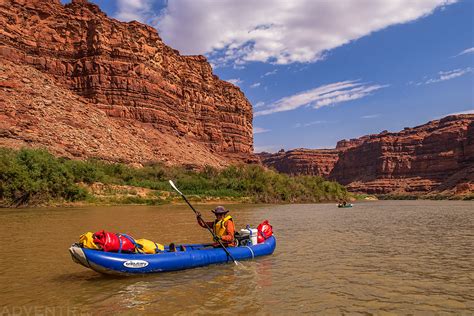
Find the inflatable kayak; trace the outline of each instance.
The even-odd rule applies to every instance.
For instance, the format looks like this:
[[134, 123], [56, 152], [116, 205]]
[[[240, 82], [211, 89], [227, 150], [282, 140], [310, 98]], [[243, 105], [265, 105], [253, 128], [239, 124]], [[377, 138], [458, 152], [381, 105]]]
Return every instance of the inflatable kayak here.
[[348, 204], [344, 205], [338, 205], [338, 208], [349, 208], [353, 207], [353, 204]]
[[[212, 264], [221, 263], [232, 262], [232, 260], [222, 248], [213, 248], [206, 244], [198, 244], [182, 245], [186, 249], [183, 251], [170, 252], [167, 247], [164, 252], [156, 254], [135, 254], [104, 252], [105, 251], [83, 248], [75, 244], [69, 248], [73, 261], [86, 267], [103, 274], [125, 275], [155, 273], [188, 269], [205, 266]], [[276, 246], [276, 239], [272, 236], [262, 243], [256, 245], [246, 246], [232, 247], [226, 248], [236, 260], [244, 260], [272, 254]], [[177, 246], [177, 250], [181, 248]]]

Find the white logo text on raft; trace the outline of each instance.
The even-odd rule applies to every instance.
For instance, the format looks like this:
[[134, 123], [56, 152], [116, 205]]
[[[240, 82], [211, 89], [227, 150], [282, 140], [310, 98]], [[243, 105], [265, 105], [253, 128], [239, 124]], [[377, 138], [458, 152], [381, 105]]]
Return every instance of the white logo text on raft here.
[[123, 263], [124, 266], [130, 268], [142, 268], [148, 266], [148, 262], [141, 260], [130, 260]]

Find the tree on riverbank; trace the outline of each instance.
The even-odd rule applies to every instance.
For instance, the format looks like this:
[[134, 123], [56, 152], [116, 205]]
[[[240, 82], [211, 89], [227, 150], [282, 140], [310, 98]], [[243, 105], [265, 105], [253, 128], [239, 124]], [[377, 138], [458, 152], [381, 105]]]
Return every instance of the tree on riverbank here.
[[[2, 205], [12, 207], [43, 204], [54, 201], [94, 201], [93, 195], [88, 188], [97, 183], [150, 189], [156, 192], [165, 192], [169, 198], [171, 190], [167, 181], [172, 178], [184, 192], [203, 198], [244, 198], [248, 201], [258, 203], [318, 202], [339, 200], [348, 198], [349, 194], [345, 188], [337, 183], [324, 180], [320, 177], [304, 176], [291, 177], [257, 165], [241, 165], [218, 169], [207, 167], [202, 170], [189, 170], [183, 167], [170, 167], [159, 164], [150, 164], [138, 169], [124, 164], [112, 164], [97, 160], [81, 161], [55, 157], [46, 151], [39, 149], [27, 149], [15, 150], [0, 148], [0, 200]], [[154, 202], [149, 199], [134, 198], [115, 202], [130, 203], [147, 203]], [[170, 202], [172, 198], [158, 200], [162, 203]]]

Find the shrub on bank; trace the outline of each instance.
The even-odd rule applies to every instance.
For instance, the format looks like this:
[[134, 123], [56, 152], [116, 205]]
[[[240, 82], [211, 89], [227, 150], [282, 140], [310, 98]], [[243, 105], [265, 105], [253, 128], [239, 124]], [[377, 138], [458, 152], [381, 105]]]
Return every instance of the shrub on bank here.
[[[13, 206], [37, 204], [60, 199], [71, 201], [88, 199], [87, 192], [78, 183], [92, 184], [96, 182], [107, 184], [137, 186], [162, 191], [172, 191], [167, 180], [173, 179], [185, 194], [217, 198], [249, 198], [255, 202], [269, 203], [288, 202], [316, 202], [346, 199], [349, 194], [344, 187], [335, 182], [327, 181], [320, 177], [304, 176], [290, 176], [256, 165], [246, 165], [230, 166], [221, 170], [207, 166], [198, 172], [180, 167], [167, 167], [159, 163], [147, 165], [141, 168], [136, 168], [123, 164], [114, 164], [92, 159], [84, 161], [71, 160], [56, 158], [44, 150], [24, 149], [17, 151], [9, 149], [0, 149], [0, 201], [7, 205]], [[137, 197], [129, 197], [126, 201], [137, 203], [141, 200]]]
[[86, 197], [87, 192], [76, 184], [74, 180], [74, 176], [66, 164], [57, 159], [45, 150], [35, 150], [23, 149], [19, 151], [15, 151], [8, 149], [0, 148], [0, 201], [9, 206], [15, 206], [35, 204], [39, 204], [54, 199], [64, 199], [70, 201], [81, 200]]

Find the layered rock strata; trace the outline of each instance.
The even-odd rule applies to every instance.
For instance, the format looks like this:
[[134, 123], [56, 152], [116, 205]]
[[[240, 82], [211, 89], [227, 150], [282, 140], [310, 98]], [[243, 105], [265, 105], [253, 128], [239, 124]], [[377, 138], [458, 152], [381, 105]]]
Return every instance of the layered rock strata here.
[[474, 191], [474, 114], [450, 116], [413, 128], [406, 128], [402, 131], [397, 133], [390, 133], [386, 131], [376, 135], [369, 135], [357, 139], [340, 141], [335, 150], [317, 150], [301, 149], [273, 154], [260, 154], [263, 163], [280, 171], [292, 174], [308, 174], [322, 176], [339, 182], [347, 186], [351, 191], [381, 194], [387, 193], [452, 192], [459, 194]]
[[339, 158], [339, 150], [322, 149], [316, 150], [315, 150], [301, 148], [287, 151], [281, 151], [275, 154], [267, 153], [262, 153], [258, 155], [265, 165], [281, 172], [282, 172], [294, 175], [307, 175], [328, 177], [333, 169]]
[[[206, 149], [210, 160], [226, 160], [248, 158], [253, 153], [252, 119], [252, 107], [238, 87], [221, 80], [213, 73], [210, 65], [203, 56], [182, 56], [175, 50], [164, 44], [155, 29], [137, 22], [124, 23], [108, 17], [95, 5], [83, 0], [75, 0], [63, 6], [59, 0], [0, 0], [0, 57], [3, 63], [8, 60], [20, 65], [32, 67], [50, 76], [56, 85], [64, 87], [81, 97], [82, 101], [93, 105], [108, 116], [122, 122], [126, 130], [129, 123], [151, 131], [151, 139], [161, 134], [165, 138], [180, 138], [186, 145], [195, 143]], [[168, 149], [152, 148], [154, 152]], [[142, 140], [150, 141], [145, 133]], [[159, 155], [148, 158], [159, 160]]]
[[53, 78], [31, 67], [4, 61], [0, 66], [0, 147], [19, 148], [25, 147], [46, 148], [55, 155], [77, 159], [88, 157], [114, 162], [121, 162], [139, 165], [149, 162], [160, 161], [166, 164], [178, 164], [198, 167], [204, 165], [223, 166], [229, 162], [225, 159], [211, 154], [206, 146], [199, 142], [186, 141], [179, 137], [161, 132], [152, 126], [129, 119], [121, 119], [108, 116], [105, 112], [56, 82]]

